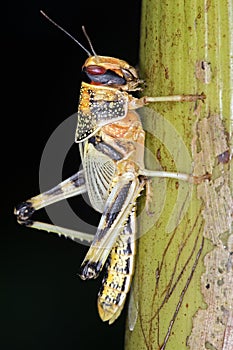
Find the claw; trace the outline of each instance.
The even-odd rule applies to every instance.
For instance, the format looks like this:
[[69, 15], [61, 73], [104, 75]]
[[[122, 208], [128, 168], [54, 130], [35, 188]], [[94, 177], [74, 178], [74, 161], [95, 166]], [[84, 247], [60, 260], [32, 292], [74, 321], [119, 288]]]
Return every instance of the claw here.
[[210, 180], [211, 178], [211, 174], [207, 173], [206, 174], [198, 176], [194, 176], [192, 177], [192, 181], [190, 181], [194, 184], [199, 184], [205, 180]]
[[147, 215], [151, 217], [153, 216], [155, 212], [151, 210], [151, 203], [153, 203], [153, 196], [152, 181], [151, 179], [147, 179], [146, 186], [146, 211]]

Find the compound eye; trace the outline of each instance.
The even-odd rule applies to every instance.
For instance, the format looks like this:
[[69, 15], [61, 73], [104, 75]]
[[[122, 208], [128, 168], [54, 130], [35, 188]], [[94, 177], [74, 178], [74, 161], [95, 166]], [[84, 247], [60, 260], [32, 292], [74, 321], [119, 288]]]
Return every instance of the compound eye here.
[[90, 65], [86, 67], [85, 68], [86, 73], [93, 75], [101, 75], [106, 73], [106, 69], [100, 66], [94, 65]]

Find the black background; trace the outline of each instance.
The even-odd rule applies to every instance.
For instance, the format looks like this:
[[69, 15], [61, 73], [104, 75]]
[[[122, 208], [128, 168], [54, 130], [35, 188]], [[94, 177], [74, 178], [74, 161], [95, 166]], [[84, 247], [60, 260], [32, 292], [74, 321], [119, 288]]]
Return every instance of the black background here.
[[[141, 1], [130, 0], [106, 1], [34, 1], [12, 1], [1, 7], [1, 52], [2, 94], [1, 133], [1, 202], [0, 289], [0, 347], [5, 350], [10, 349], [36, 349], [123, 349], [126, 312], [111, 326], [102, 322], [97, 313], [96, 300], [101, 278], [94, 281], [81, 281], [77, 275], [81, 263], [87, 251], [86, 247], [51, 234], [19, 226], [13, 216], [13, 208], [15, 204], [39, 193], [38, 176], [41, 155], [47, 140], [56, 127], [66, 118], [77, 110], [80, 81], [80, 69], [86, 57], [85, 52], [41, 15], [39, 11], [42, 9], [56, 21], [88, 47], [80, 26], [84, 24], [97, 53], [122, 58], [134, 65], [138, 64], [138, 56]], [[78, 170], [78, 147], [73, 147], [67, 158], [64, 174], [68, 176]], [[92, 219], [98, 222], [98, 217], [81, 205], [77, 211], [83, 211], [87, 221]]]

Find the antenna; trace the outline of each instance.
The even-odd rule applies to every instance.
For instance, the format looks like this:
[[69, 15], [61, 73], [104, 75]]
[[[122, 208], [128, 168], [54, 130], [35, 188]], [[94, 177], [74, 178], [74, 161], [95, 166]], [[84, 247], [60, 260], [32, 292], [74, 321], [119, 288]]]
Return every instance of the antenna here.
[[[92, 56], [90, 52], [76, 39], [68, 32], [54, 21], [44, 12], [41, 10], [40, 9], [40, 13], [54, 25], [60, 29], [62, 31], [74, 41], [86, 52], [89, 57]], [[87, 39], [92, 51], [94, 55], [95, 57], [96, 55], [94, 51], [91, 43], [90, 40], [85, 31], [85, 29], [83, 29], [85, 35]]]
[[88, 35], [84, 26], [82, 26], [82, 29], [85, 36], [88, 42], [92, 52], [95, 57], [99, 57], [98, 56], [95, 51], [92, 44], [90, 39]]

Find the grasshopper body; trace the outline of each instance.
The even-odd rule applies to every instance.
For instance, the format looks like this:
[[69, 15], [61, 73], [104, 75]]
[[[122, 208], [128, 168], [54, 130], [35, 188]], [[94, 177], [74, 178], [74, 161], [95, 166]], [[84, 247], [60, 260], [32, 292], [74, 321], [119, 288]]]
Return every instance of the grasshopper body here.
[[134, 99], [127, 91], [137, 90], [141, 82], [134, 68], [130, 66], [124, 61], [109, 57], [89, 57], [83, 67], [91, 83], [82, 83], [78, 115], [78, 120], [76, 134], [76, 142], [80, 143], [81, 154], [88, 194], [93, 207], [103, 214], [95, 237], [82, 265], [81, 279], [96, 278], [108, 258], [107, 271], [98, 298], [98, 308], [101, 319], [110, 323], [114, 322], [119, 315], [124, 305], [130, 286], [134, 268], [136, 221], [136, 214], [135, 210], [136, 200], [145, 185], [146, 179], [142, 175], [139, 179], [139, 169], [144, 169], [144, 142], [145, 136], [138, 113], [129, 109], [130, 104]]
[[[107, 271], [104, 277], [102, 287], [98, 296], [98, 308], [101, 319], [112, 323], [120, 314], [125, 302], [127, 293], [129, 291], [134, 269], [136, 223], [136, 200], [146, 183], [146, 179], [144, 175], [139, 176], [139, 170], [144, 168], [144, 144], [145, 136], [139, 116], [134, 109], [137, 101], [128, 91], [139, 90], [142, 82], [138, 77], [135, 69], [124, 61], [110, 57], [96, 56], [90, 56], [82, 67], [88, 82], [83, 82], [81, 88], [78, 112], [78, 119], [75, 139], [79, 144], [83, 167], [82, 171], [49, 191], [20, 204], [16, 209], [19, 222], [33, 227], [48, 229], [41, 222], [39, 227], [38, 223], [29, 219], [35, 210], [61, 199], [60, 193], [64, 193], [62, 198], [87, 191], [91, 203], [94, 209], [103, 214], [98, 227], [97, 232], [81, 267], [81, 279], [96, 278], [107, 261]], [[58, 233], [64, 234], [62, 227]]]
[[122, 311], [131, 284], [134, 268], [136, 229], [136, 200], [147, 183], [148, 177], [170, 177], [188, 181], [192, 180], [190, 175], [146, 170], [144, 166], [144, 144], [145, 136], [140, 119], [136, 109], [143, 106], [149, 102], [166, 101], [195, 101], [206, 97], [202, 95], [182, 95], [163, 97], [145, 97], [137, 99], [132, 96], [131, 92], [141, 90], [142, 80], [140, 80], [135, 69], [126, 62], [116, 58], [96, 55], [93, 49], [93, 56], [86, 50], [89, 56], [82, 68], [86, 81], [82, 82], [78, 111], [78, 119], [75, 140], [79, 144], [83, 169], [52, 189], [28, 200], [17, 206], [15, 210], [19, 223], [36, 228], [54, 232], [78, 240], [91, 240], [90, 235], [31, 220], [32, 213], [39, 209], [62, 199], [87, 192], [93, 208], [102, 214], [102, 216], [92, 243], [81, 266], [81, 279], [97, 278], [106, 262], [107, 269], [98, 297], [98, 309], [101, 320], [113, 323]]

